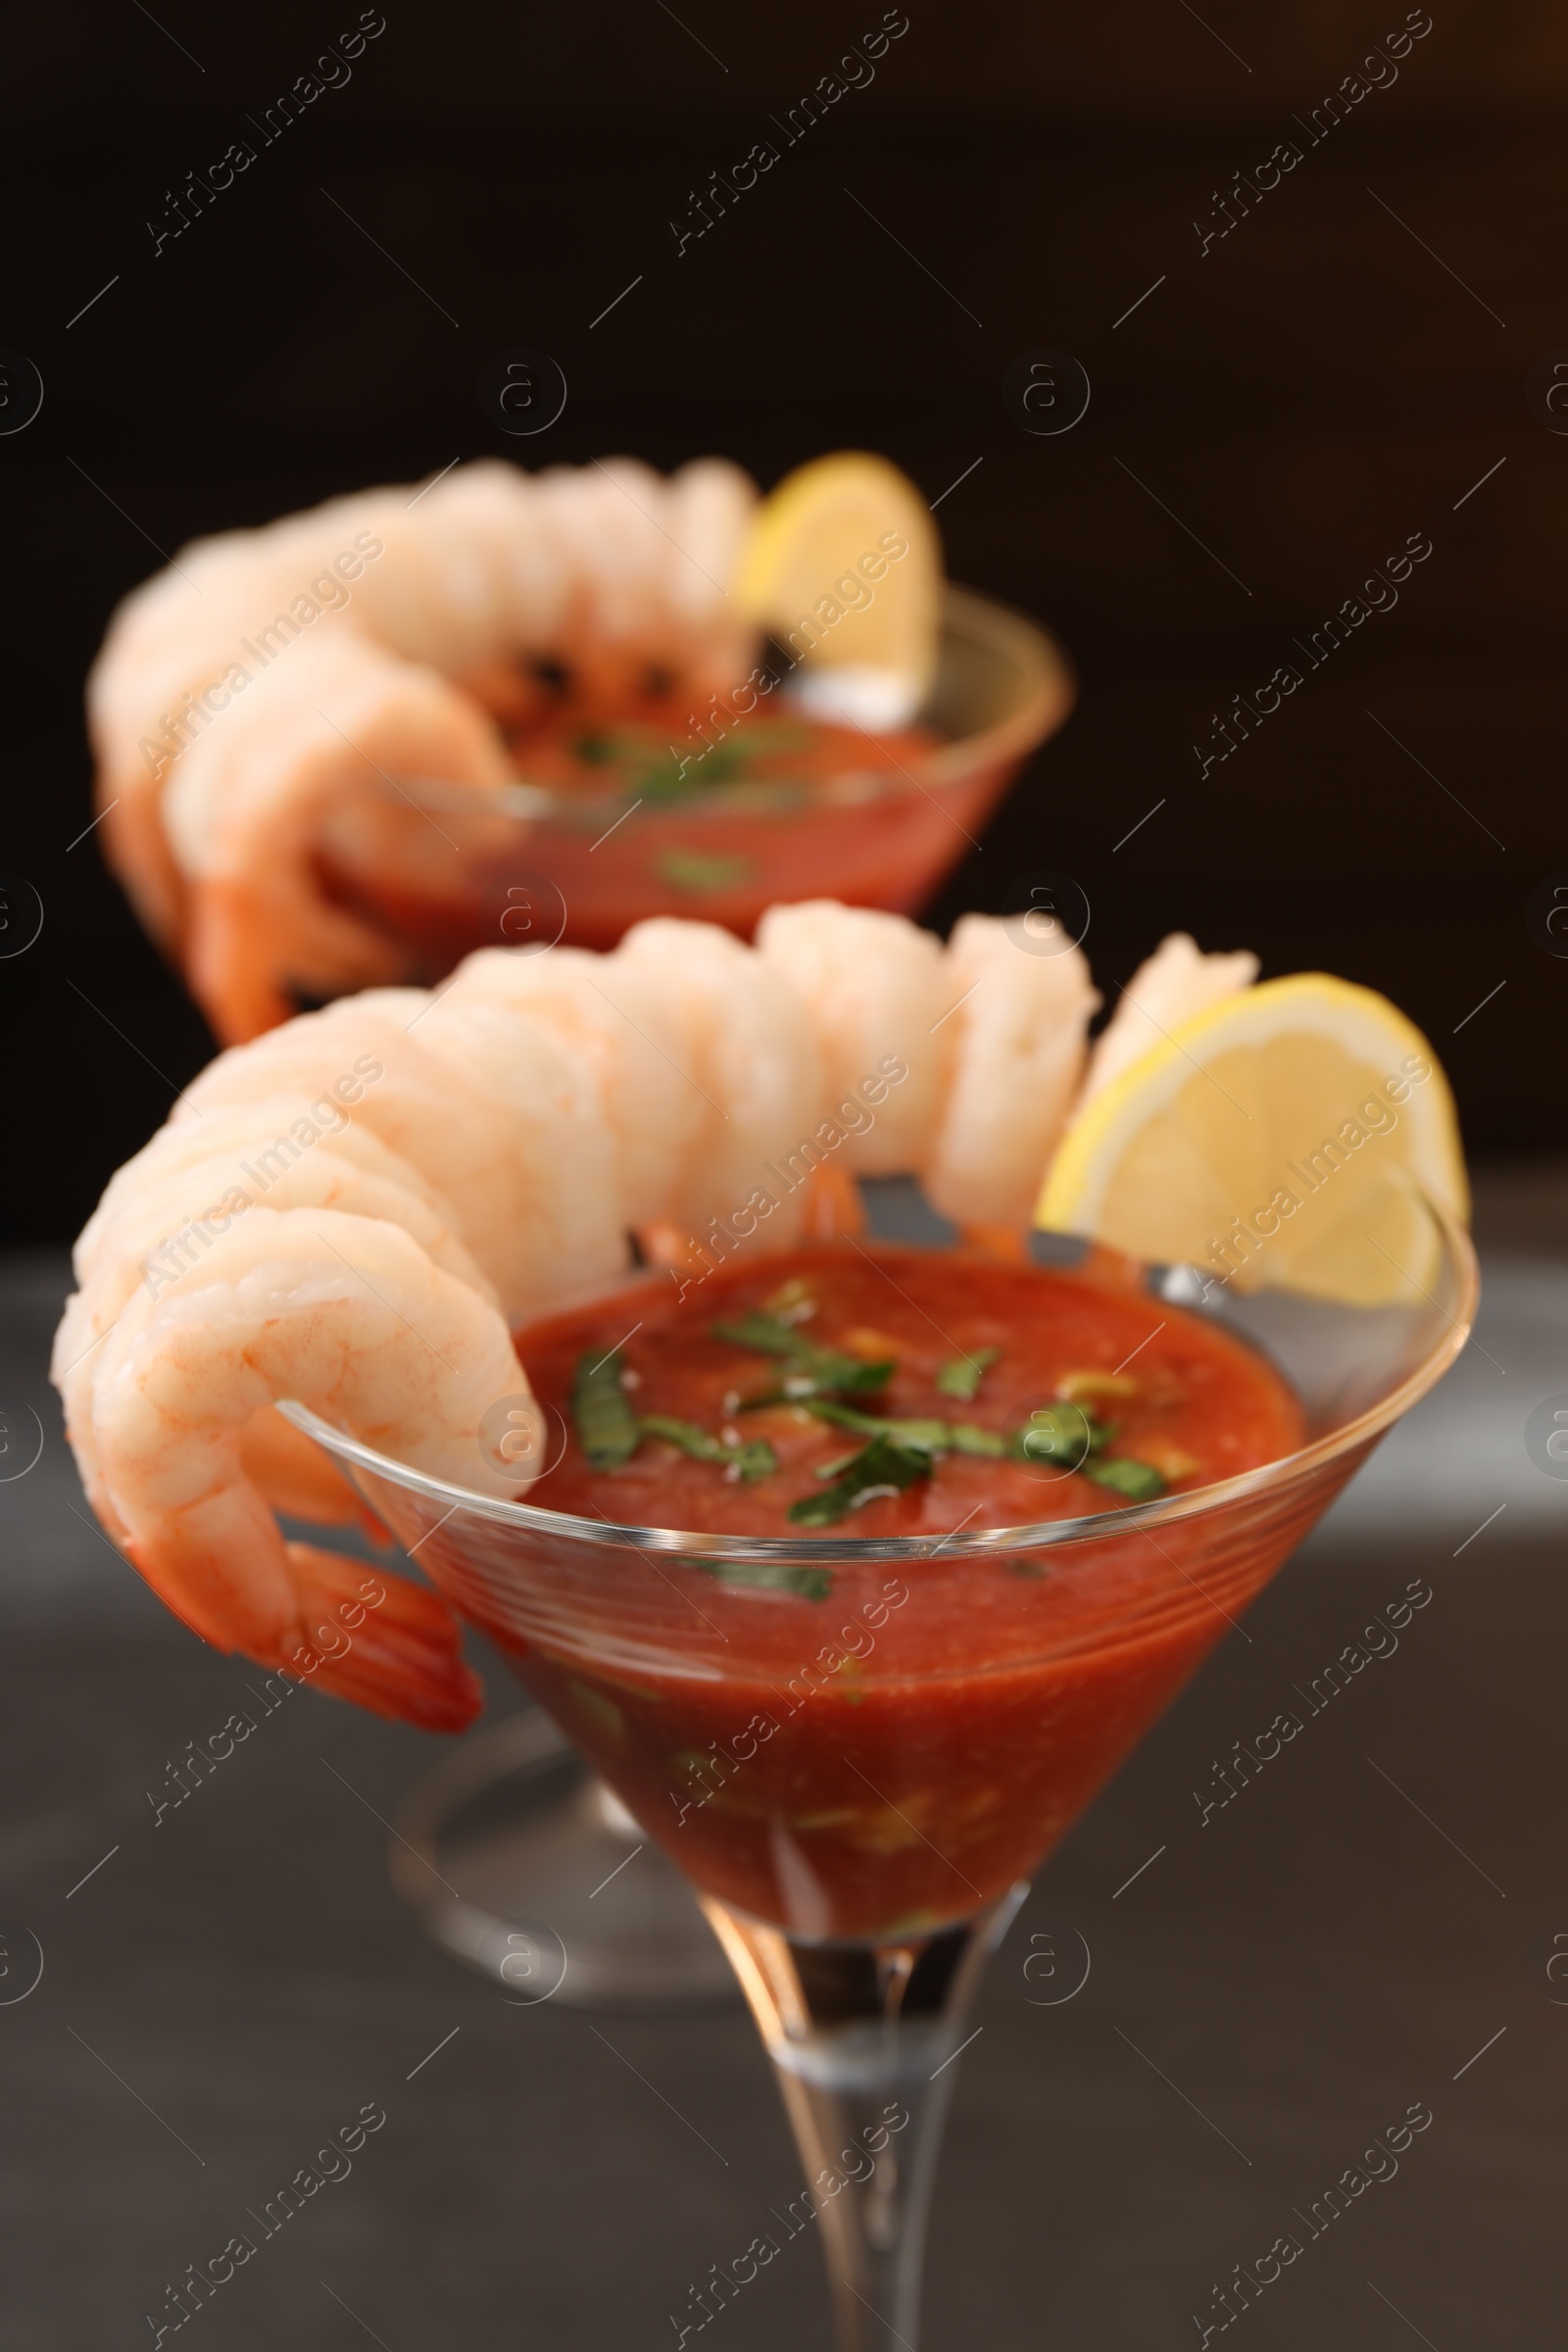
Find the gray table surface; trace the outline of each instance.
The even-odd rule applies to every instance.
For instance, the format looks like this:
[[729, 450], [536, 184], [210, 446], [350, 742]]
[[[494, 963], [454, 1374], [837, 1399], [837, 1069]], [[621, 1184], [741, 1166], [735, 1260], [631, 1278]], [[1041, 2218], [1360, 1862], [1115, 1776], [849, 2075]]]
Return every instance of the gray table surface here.
[[[1497, 1170], [1481, 1188], [1478, 1222], [1489, 1285], [1478, 1348], [1400, 1429], [1058, 1851], [990, 1971], [950, 2126], [929, 2265], [926, 2343], [1099, 2348], [1196, 2343], [1216, 2283], [1292, 2231], [1305, 2250], [1238, 2325], [1255, 2349], [1534, 2346], [1562, 2339], [1568, 2147], [1568, 1988], [1546, 1975], [1568, 1919], [1565, 1518], [1568, 1491], [1531, 1468], [1521, 1439], [1531, 1406], [1568, 1381], [1568, 1169]], [[218, 1730], [255, 1672], [204, 1650], [155, 1605], [90, 1524], [41, 1374], [66, 1270], [56, 1255], [10, 1259], [0, 1275], [0, 1405], [35, 1404], [47, 1434], [36, 1468], [0, 1491], [0, 1789], [1, 2206], [10, 2253], [0, 2304], [6, 2352], [99, 2352], [153, 2340], [167, 2286], [209, 2258], [368, 2103], [386, 2123], [193, 2321], [210, 2352], [514, 2345], [578, 2352], [673, 2343], [691, 2283], [741, 2252], [800, 2182], [762, 2057], [740, 2012], [652, 2021], [513, 2006], [430, 1948], [388, 1889], [382, 1823], [438, 1745], [302, 1691], [185, 1804], [155, 1828], [147, 1795], [187, 1741]], [[1435, 1593], [1391, 1655], [1367, 1670], [1236, 1802], [1201, 1825], [1192, 1792], [1416, 1576]], [[711, 2326], [738, 2352], [826, 2340], [825, 2298], [808, 2232]], [[1435, 2119], [1383, 2180], [1313, 2238], [1298, 2218], [1415, 2101]], [[1094, 1965], [1077, 1998], [1046, 2007], [1022, 1970], [1034, 1936], [1083, 1936]], [[520, 1702], [492, 1662], [492, 1715]]]

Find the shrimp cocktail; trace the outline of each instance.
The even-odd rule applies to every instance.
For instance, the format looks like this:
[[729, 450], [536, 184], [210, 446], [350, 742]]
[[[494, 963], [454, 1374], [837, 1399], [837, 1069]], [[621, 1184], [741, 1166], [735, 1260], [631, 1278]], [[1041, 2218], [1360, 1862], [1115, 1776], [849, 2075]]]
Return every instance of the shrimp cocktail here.
[[[1293, 1450], [1302, 1432], [1298, 1403], [1263, 1359], [1200, 1319], [1112, 1283], [972, 1254], [822, 1243], [721, 1273], [684, 1300], [628, 1290], [530, 1328], [522, 1343], [537, 1396], [572, 1433], [531, 1500], [581, 1517], [752, 1537], [840, 1530], [867, 1541], [1067, 1521], [1245, 1472]], [[777, 1588], [814, 1602], [824, 1642], [804, 1649], [800, 1609], [757, 1607], [743, 1655], [715, 1679], [627, 1673], [510, 1642], [524, 1681], [700, 1884], [748, 1915], [821, 1936], [900, 1936], [958, 1918], [1028, 1874], [1225, 1626], [1201, 1595], [1101, 1655], [1098, 1642], [1159, 1555], [1128, 1545], [1121, 1575], [1101, 1595], [1042, 1595], [1024, 1562], [984, 1592], [985, 1642], [974, 1650], [972, 1577], [915, 1598], [903, 1572], [873, 1573], [861, 1611], [834, 1609], [834, 1571], [798, 1567]], [[1045, 1619], [1075, 1642], [1069, 1664], [1040, 1657]]]
[[432, 982], [481, 945], [612, 947], [633, 923], [659, 913], [699, 914], [749, 937], [767, 905], [832, 891], [853, 903], [912, 912], [970, 845], [1020, 760], [1065, 716], [1074, 693], [1066, 662], [1042, 630], [984, 599], [944, 586], [937, 529], [920, 492], [885, 460], [848, 453], [801, 467], [763, 501], [738, 466], [705, 459], [665, 478], [627, 459], [527, 474], [497, 459], [449, 468], [432, 483], [364, 492], [255, 529], [196, 542], [120, 607], [88, 684], [102, 841], [147, 928], [180, 966], [219, 1037], [236, 1043], [345, 991], [409, 977]]
[[[612, 954], [478, 952], [438, 991], [381, 988], [296, 1019], [217, 1060], [109, 1189], [82, 1238], [55, 1363], [79, 1466], [101, 1522], [172, 1608], [206, 1639], [382, 1713], [453, 1731], [480, 1705], [453, 1612], [474, 1621], [698, 1891], [764, 2034], [817, 2200], [844, 2345], [914, 2345], [920, 2246], [941, 2120], [976, 1972], [1047, 1853], [1389, 1426], [1461, 1348], [1475, 1298], [1462, 1164], [1446, 1083], [1423, 1039], [1384, 999], [1315, 974], [1258, 985], [1251, 956], [1206, 956], [1178, 934], [1134, 976], [1091, 1050], [1098, 997], [1080, 950], [1039, 918], [964, 917], [946, 946], [900, 917], [820, 901], [772, 908], [749, 947], [719, 927], [662, 919], [636, 926]], [[370, 1514], [416, 1553], [434, 1590], [281, 1535], [277, 1510], [328, 1525]], [[859, 1179], [916, 1177], [942, 1244], [895, 1244], [865, 1231]]]

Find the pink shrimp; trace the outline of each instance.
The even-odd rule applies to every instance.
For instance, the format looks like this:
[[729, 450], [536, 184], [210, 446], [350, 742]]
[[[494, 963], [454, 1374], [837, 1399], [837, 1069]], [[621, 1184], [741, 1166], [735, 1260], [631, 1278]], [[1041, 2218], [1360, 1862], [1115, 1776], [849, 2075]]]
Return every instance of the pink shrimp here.
[[88, 684], [105, 849], [154, 937], [186, 964], [191, 984], [220, 1037], [241, 1041], [288, 1016], [292, 994], [326, 995], [397, 975], [399, 946], [323, 895], [317, 858], [333, 825], [359, 810], [361, 835], [373, 836], [385, 780], [418, 776], [484, 795], [512, 773], [497, 719], [517, 720], [542, 694], [539, 665], [564, 662], [597, 695], [621, 697], [659, 674], [702, 694], [739, 679], [752, 660], [753, 633], [728, 595], [756, 490], [736, 467], [707, 460], [666, 480], [626, 460], [530, 478], [498, 460], [460, 468], [421, 491], [370, 491], [264, 527], [198, 542], [120, 607]]
[[[187, 1275], [156, 1298], [139, 1290], [121, 1311], [104, 1342], [91, 1384], [91, 1498], [138, 1570], [185, 1624], [221, 1648], [240, 1648], [263, 1665], [315, 1675], [322, 1688], [431, 1728], [457, 1729], [476, 1712], [479, 1698], [444, 1602], [401, 1578], [378, 1578], [385, 1598], [359, 1627], [340, 1611], [361, 1580], [353, 1564], [307, 1544], [286, 1543], [246, 1470], [242, 1439], [256, 1412], [294, 1397], [432, 1474], [486, 1491], [516, 1492], [517, 1479], [493, 1472], [476, 1439], [483, 1412], [501, 1398], [528, 1394], [503, 1320], [471, 1286], [440, 1271], [405, 1231], [380, 1219], [331, 1210], [256, 1209], [211, 1248], [193, 1287]], [[333, 1608], [349, 1642], [325, 1642], [318, 1613]]]
[[1140, 966], [1117, 999], [1113, 1014], [1095, 1047], [1085, 1083], [1083, 1099], [1087, 1102], [1153, 1049], [1183, 1021], [1251, 985], [1257, 976], [1258, 958], [1250, 952], [1203, 955], [1188, 933], [1169, 934], [1155, 953]]
[[[374, 1605], [354, 1598], [356, 1572], [330, 1551], [283, 1540], [278, 1508], [329, 1525], [364, 1506], [276, 1404], [292, 1397], [382, 1451], [462, 1488], [514, 1496], [527, 1480], [484, 1453], [480, 1427], [492, 1405], [528, 1398], [508, 1325], [626, 1270], [633, 1229], [677, 1272], [856, 1221], [853, 1170], [917, 1173], [935, 1204], [975, 1234], [1019, 1239], [1082, 1081], [1096, 994], [1077, 949], [1042, 957], [1014, 918], [964, 917], [947, 949], [901, 918], [816, 903], [770, 913], [755, 950], [712, 926], [659, 919], [636, 927], [614, 953], [481, 951], [440, 991], [372, 989], [222, 1054], [185, 1092], [167, 1127], [111, 1181], [75, 1250], [78, 1289], [57, 1334], [54, 1372], [85, 1489], [106, 1529], [176, 1613], [206, 1638], [375, 1708], [436, 1727], [464, 1722], [477, 1701], [445, 1602], [399, 1578], [378, 1578]], [[1250, 957], [1207, 958], [1178, 939], [1135, 982], [1145, 1017], [1158, 1024], [1250, 976]]]

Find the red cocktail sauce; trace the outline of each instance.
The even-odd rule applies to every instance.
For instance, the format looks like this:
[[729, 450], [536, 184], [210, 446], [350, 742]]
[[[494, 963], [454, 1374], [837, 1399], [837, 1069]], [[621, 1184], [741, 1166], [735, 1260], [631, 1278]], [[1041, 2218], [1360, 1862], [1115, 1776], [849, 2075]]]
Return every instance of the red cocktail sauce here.
[[[819, 896], [826, 876], [841, 901], [914, 914], [989, 814], [1016, 763], [1010, 755], [935, 779], [929, 765], [940, 737], [914, 726], [872, 734], [810, 718], [743, 722], [711, 749], [683, 707], [661, 728], [639, 720], [649, 757], [604, 764], [583, 757], [580, 745], [595, 738], [580, 712], [537, 713], [513, 742], [518, 781], [549, 788], [554, 800], [526, 820], [495, 816], [483, 792], [443, 802], [433, 814], [454, 853], [437, 861], [429, 858], [429, 821], [402, 801], [389, 800], [369, 840], [325, 841], [318, 858], [327, 894], [394, 932], [433, 982], [476, 946], [528, 943], [513, 889], [548, 878], [543, 902], [530, 918], [574, 944], [609, 952], [633, 923], [660, 914], [710, 919], [749, 939], [768, 905]], [[618, 744], [629, 730], [612, 724], [605, 732]]]
[[[902, 1537], [1106, 1515], [1102, 1538], [1044, 1552], [843, 1566], [760, 1587], [662, 1554], [670, 1648], [689, 1623], [693, 1671], [608, 1669], [582, 1650], [508, 1642], [521, 1677], [663, 1846], [699, 1884], [740, 1909], [815, 1936], [887, 1935], [964, 1915], [1035, 1867], [1251, 1596], [1300, 1531], [1272, 1522], [1268, 1535], [1215, 1544], [1197, 1520], [1166, 1524], [1156, 1542], [1119, 1521], [1125, 1498], [1069, 1470], [947, 1452], [906, 1492], [872, 1497], [831, 1527], [792, 1527], [786, 1506], [822, 1486], [812, 1472], [866, 1441], [787, 1404], [746, 1412], [743, 1398], [777, 1383], [779, 1362], [712, 1335], [749, 1311], [813, 1311], [799, 1327], [815, 1347], [897, 1363], [884, 1392], [850, 1401], [880, 1416], [961, 1420], [1004, 1434], [1065, 1395], [1116, 1426], [1099, 1458], [1130, 1457], [1160, 1469], [1169, 1492], [1204, 1486], [1281, 1457], [1302, 1442], [1298, 1401], [1264, 1358], [1210, 1323], [1142, 1292], [1072, 1273], [880, 1244], [832, 1243], [729, 1267], [678, 1297], [649, 1283], [528, 1327], [518, 1347], [539, 1399], [570, 1421], [573, 1372], [618, 1348], [634, 1412], [675, 1416], [722, 1439], [766, 1439], [779, 1466], [750, 1485], [653, 1437], [615, 1470], [591, 1470], [576, 1439], [528, 1502], [621, 1524], [810, 1540]], [[996, 1348], [972, 1398], [958, 1402], [938, 1384], [945, 1364]], [[626, 1553], [640, 1595], [651, 1570]]]

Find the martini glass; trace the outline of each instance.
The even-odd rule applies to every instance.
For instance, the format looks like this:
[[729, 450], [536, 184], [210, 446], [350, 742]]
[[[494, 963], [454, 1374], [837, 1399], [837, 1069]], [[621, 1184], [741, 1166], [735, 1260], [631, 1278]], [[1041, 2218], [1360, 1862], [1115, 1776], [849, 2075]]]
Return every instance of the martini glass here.
[[[411, 774], [366, 775], [356, 795], [325, 813], [316, 853], [326, 891], [396, 944], [405, 975], [438, 983], [471, 949], [500, 943], [537, 952], [560, 940], [608, 952], [636, 921], [662, 914], [713, 920], [748, 938], [768, 906], [831, 893], [842, 902], [914, 914], [970, 846], [1025, 759], [1063, 722], [1074, 702], [1075, 678], [1064, 651], [1042, 627], [993, 599], [945, 584], [935, 676], [915, 722], [931, 732], [929, 747], [891, 766], [851, 759], [807, 786], [784, 778], [711, 785], [668, 799], [620, 782], [603, 791], [531, 779], [525, 740], [517, 749], [517, 781], [486, 793]], [[771, 714], [787, 720], [794, 704], [786, 688]]]
[[[1077, 1519], [906, 1539], [737, 1538], [609, 1524], [483, 1496], [410, 1470], [293, 1406], [285, 1409], [349, 1467], [373, 1505], [465, 1614], [481, 1626], [643, 1828], [687, 1874], [737, 1974], [773, 2064], [821, 2223], [841, 2352], [910, 2352], [917, 2339], [920, 2256], [941, 2130], [977, 1977], [1044, 1857], [1392, 1426], [1441, 1376], [1465, 1344], [1478, 1291], [1469, 1240], [1445, 1209], [1418, 1199], [1403, 1228], [1402, 1279], [1386, 1304], [1354, 1308], [1283, 1289], [1235, 1298], [1187, 1268], [1146, 1271], [1157, 1296], [1214, 1316], [1269, 1354], [1303, 1403], [1306, 1439], [1294, 1454], [1216, 1485]], [[512, 1936], [495, 1966], [514, 1988], [536, 1974], [546, 1936]], [[712, 2315], [697, 2297], [692, 2328]]]

